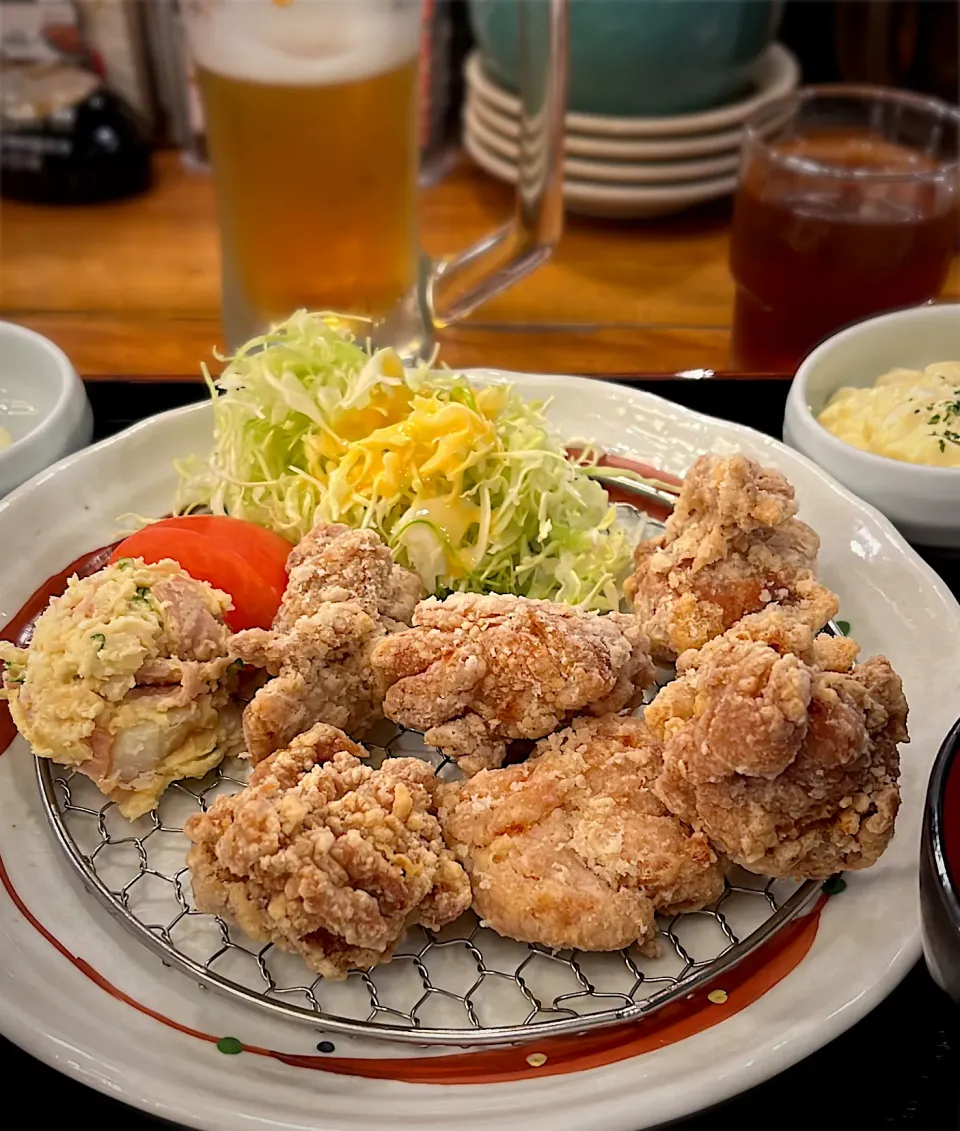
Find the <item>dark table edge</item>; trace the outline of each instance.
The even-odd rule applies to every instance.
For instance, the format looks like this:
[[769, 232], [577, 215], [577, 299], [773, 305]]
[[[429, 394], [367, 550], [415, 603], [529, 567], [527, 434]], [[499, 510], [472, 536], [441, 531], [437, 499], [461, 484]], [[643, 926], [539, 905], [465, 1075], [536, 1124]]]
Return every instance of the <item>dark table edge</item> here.
[[[707, 380], [736, 380], [789, 382], [795, 375], [787, 372], [753, 372], [729, 370], [689, 369], [677, 371], [612, 371], [580, 373], [574, 375], [590, 379], [628, 382], [633, 381], [668, 381], [697, 382]], [[118, 374], [81, 374], [84, 381], [93, 384], [104, 382], [119, 382], [162, 386], [166, 384], [203, 384], [203, 378], [199, 373], [189, 374]]]

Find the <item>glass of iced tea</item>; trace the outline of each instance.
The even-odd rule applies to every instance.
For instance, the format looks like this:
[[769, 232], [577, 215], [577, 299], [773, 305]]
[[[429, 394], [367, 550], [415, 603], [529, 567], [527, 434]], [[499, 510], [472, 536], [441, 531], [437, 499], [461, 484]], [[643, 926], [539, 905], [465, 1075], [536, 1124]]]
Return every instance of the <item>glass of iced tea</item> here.
[[877, 313], [935, 299], [947, 278], [960, 233], [960, 111], [938, 100], [891, 89], [855, 86], [809, 87], [761, 109], [747, 124], [731, 241], [731, 270], [736, 284], [731, 363], [740, 370], [790, 373], [817, 343], [841, 327]]

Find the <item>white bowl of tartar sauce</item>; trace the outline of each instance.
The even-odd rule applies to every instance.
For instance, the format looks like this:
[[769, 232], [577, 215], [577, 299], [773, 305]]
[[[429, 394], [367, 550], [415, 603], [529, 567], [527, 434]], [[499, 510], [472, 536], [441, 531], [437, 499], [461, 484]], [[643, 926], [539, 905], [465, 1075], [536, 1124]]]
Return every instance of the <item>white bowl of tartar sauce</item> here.
[[55, 462], [87, 445], [91, 440], [93, 425], [91, 407], [82, 382], [69, 360], [60, 348], [40, 334], [14, 323], [0, 322], [0, 496], [5, 495]]
[[942, 303], [895, 311], [855, 324], [824, 341], [801, 363], [788, 395], [784, 424], [784, 441], [810, 458], [893, 521], [910, 542], [942, 548], [960, 548], [960, 303]]

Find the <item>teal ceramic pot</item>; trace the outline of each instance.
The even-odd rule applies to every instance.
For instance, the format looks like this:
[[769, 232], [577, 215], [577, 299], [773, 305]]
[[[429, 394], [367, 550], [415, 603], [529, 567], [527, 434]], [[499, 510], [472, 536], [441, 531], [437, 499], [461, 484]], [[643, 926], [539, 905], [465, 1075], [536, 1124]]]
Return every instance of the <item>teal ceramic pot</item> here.
[[[734, 100], [749, 88], [750, 67], [773, 39], [780, 19], [783, 0], [570, 0], [570, 62], [568, 110], [622, 116], [661, 116], [700, 111]], [[508, 90], [517, 91], [517, 0], [470, 0], [471, 21], [488, 77]]]

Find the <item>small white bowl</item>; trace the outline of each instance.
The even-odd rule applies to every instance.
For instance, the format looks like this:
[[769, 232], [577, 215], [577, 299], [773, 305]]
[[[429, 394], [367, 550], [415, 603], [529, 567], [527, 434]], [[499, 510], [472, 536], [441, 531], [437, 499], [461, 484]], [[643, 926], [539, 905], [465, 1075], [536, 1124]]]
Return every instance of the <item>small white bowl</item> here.
[[0, 322], [0, 424], [12, 437], [13, 443], [0, 450], [0, 496], [5, 495], [55, 462], [87, 445], [92, 437], [93, 423], [91, 407], [82, 382], [64, 352], [38, 333], [13, 323]]
[[801, 364], [789, 392], [784, 421], [784, 441], [816, 462], [835, 478], [886, 515], [912, 543], [942, 548], [960, 548], [960, 469], [924, 466], [864, 452], [832, 435], [815, 419], [839, 386], [871, 386], [877, 377], [896, 367], [919, 369], [937, 361], [960, 361], [960, 304], [945, 303], [898, 310], [855, 324], [822, 342]]

